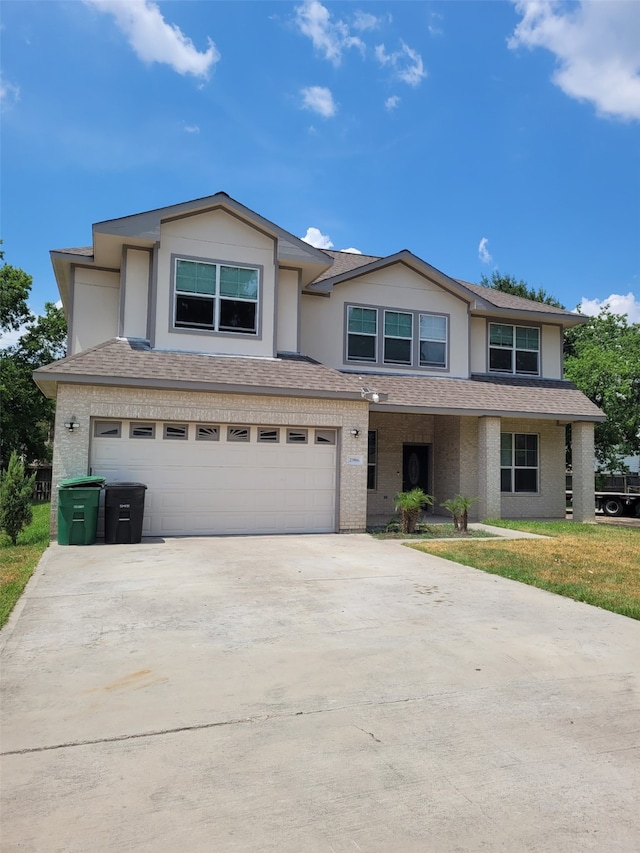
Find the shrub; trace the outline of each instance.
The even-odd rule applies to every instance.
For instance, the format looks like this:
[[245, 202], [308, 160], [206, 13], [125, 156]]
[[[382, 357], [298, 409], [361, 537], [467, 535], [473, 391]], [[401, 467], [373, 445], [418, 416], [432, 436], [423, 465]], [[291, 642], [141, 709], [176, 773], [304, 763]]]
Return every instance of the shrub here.
[[457, 494], [452, 499], [448, 499], [440, 505], [445, 508], [451, 513], [455, 529], [464, 533], [468, 533], [468, 512], [471, 506], [479, 498], [469, 498], [463, 495]]
[[32, 513], [31, 502], [35, 478], [35, 474], [30, 476], [26, 475], [23, 461], [14, 450], [11, 455], [7, 469], [0, 476], [0, 529], [8, 535], [13, 546], [17, 545], [17, 538], [23, 528], [32, 521]]
[[399, 492], [395, 497], [395, 509], [400, 511], [401, 515], [401, 524], [403, 533], [413, 533], [422, 510], [425, 506], [433, 504], [435, 498], [425, 493], [421, 488], [415, 488], [409, 491]]

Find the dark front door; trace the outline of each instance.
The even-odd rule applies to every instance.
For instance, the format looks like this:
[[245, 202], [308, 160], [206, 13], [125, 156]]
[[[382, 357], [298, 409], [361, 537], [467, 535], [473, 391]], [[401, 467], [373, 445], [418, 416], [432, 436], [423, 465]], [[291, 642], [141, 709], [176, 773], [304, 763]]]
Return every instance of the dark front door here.
[[403, 476], [402, 491], [408, 491], [415, 488], [421, 488], [425, 493], [429, 493], [429, 445], [411, 445], [405, 444], [403, 447]]

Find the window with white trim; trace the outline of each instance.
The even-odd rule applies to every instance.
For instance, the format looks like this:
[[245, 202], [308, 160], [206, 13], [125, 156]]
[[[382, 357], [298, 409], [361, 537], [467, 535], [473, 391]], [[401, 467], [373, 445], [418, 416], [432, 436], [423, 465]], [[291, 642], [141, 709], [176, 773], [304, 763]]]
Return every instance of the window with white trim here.
[[176, 258], [174, 274], [174, 326], [178, 328], [257, 335], [258, 327], [259, 272], [256, 268], [242, 267]]
[[538, 434], [501, 433], [501, 492], [506, 493], [534, 493], [538, 492], [539, 474], [539, 445]]
[[539, 375], [540, 331], [537, 327], [516, 326], [507, 324], [489, 323], [489, 372], [495, 372], [528, 375]]

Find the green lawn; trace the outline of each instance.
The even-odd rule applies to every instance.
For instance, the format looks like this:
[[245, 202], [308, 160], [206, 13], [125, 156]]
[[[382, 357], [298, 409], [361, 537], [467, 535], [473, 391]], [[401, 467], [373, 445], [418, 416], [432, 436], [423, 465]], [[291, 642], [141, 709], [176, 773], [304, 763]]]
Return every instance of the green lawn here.
[[495, 574], [525, 583], [633, 618], [640, 619], [640, 529], [568, 522], [513, 522], [488, 520], [490, 524], [552, 537], [544, 540], [489, 540], [413, 543], [408, 546]]
[[50, 540], [49, 529], [50, 503], [33, 504], [33, 521], [18, 537], [18, 543], [14, 548], [5, 534], [0, 534], [0, 628], [5, 624], [13, 608], [23, 591]]

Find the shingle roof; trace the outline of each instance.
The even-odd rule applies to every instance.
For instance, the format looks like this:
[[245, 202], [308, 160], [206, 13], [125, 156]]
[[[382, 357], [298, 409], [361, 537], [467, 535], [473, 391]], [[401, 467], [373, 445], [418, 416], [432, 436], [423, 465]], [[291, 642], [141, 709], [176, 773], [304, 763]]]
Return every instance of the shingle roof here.
[[143, 342], [115, 339], [35, 370], [34, 376], [42, 388], [58, 382], [203, 390], [223, 390], [256, 394], [359, 399], [363, 386], [389, 395], [379, 409], [403, 408], [440, 413], [513, 415], [549, 418], [604, 420], [601, 411], [569, 382], [561, 381], [475, 376], [470, 380], [431, 377], [344, 373], [304, 357], [254, 358], [152, 350]]
[[360, 397], [360, 385], [355, 378], [306, 358], [258, 358], [151, 350], [147, 343], [120, 339], [113, 339], [102, 344], [44, 366], [34, 372], [34, 377], [42, 387], [54, 381], [150, 387], [170, 387], [200, 390], [226, 389], [235, 390], [244, 389], [252, 393], [279, 394], [314, 397]]
[[513, 415], [550, 418], [604, 420], [604, 415], [591, 401], [570, 382], [563, 381], [510, 378], [501, 379], [488, 376], [472, 376], [471, 380], [440, 377], [396, 376], [376, 374], [360, 376], [359, 380], [371, 390], [388, 394], [388, 399], [379, 405], [380, 410], [391, 407], [409, 407], [437, 413]]
[[76, 255], [86, 257], [92, 257], [94, 252], [93, 247], [74, 247], [72, 248], [65, 248], [55, 249], [51, 251], [54, 253]]
[[557, 308], [547, 304], [506, 293], [493, 288], [475, 284], [463, 280], [455, 279], [461, 284], [485, 300], [497, 307], [518, 310], [525, 310], [564, 315], [576, 316], [575, 312], [568, 311], [564, 309]]
[[328, 250], [322, 250], [333, 259], [333, 265], [314, 280], [314, 284], [335, 276], [343, 274], [351, 271], [375, 261], [380, 260], [380, 256], [373, 256], [353, 253]]

